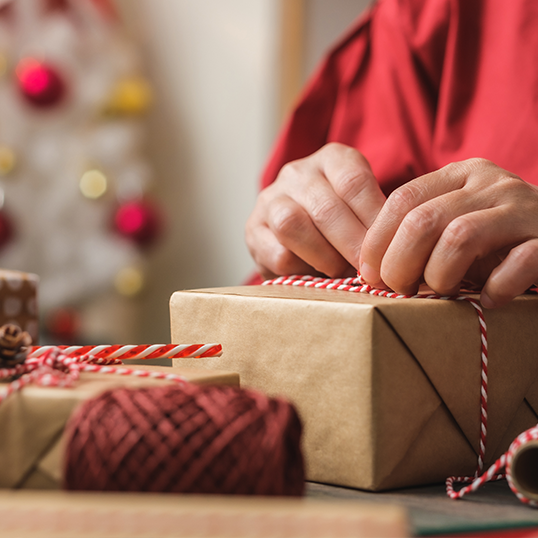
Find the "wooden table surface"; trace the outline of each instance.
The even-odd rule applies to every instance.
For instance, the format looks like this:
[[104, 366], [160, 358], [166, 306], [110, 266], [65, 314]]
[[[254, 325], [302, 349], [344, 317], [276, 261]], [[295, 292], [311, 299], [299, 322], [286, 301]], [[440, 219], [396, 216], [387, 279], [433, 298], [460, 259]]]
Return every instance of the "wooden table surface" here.
[[444, 485], [413, 488], [381, 493], [375, 493], [314, 483], [307, 483], [307, 497], [332, 501], [343, 499], [377, 503], [396, 504], [405, 507], [408, 511], [414, 535], [423, 536], [485, 530], [530, 527], [538, 527], [538, 509], [531, 508], [521, 503], [511, 491], [505, 481], [486, 484], [482, 489], [460, 500], [451, 500], [446, 495]]

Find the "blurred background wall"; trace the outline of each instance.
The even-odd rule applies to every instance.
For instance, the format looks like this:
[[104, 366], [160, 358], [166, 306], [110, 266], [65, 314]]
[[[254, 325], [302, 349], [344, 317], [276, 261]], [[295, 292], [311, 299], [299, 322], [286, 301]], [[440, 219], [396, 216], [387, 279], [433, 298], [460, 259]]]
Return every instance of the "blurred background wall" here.
[[[165, 237], [152, 254], [147, 286], [142, 298], [139, 339], [143, 341], [165, 341], [169, 338], [168, 319], [168, 298], [175, 289], [239, 285], [254, 268], [244, 242], [244, 224], [255, 202], [258, 177], [281, 121], [282, 110], [288, 107], [298, 84], [304, 81], [326, 49], [368, 4], [367, 0], [148, 0], [124, 0], [119, 4], [124, 18], [143, 40], [147, 68], [155, 93], [155, 103], [148, 120], [150, 158], [155, 166], [157, 194], [166, 209], [168, 230]], [[299, 75], [294, 79], [289, 69], [296, 69]], [[287, 93], [282, 94], [281, 85], [288, 85]]]

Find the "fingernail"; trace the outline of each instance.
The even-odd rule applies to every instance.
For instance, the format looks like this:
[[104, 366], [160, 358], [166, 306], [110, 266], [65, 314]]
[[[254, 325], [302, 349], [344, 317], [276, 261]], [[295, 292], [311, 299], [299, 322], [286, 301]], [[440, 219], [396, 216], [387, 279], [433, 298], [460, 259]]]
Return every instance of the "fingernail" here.
[[482, 292], [481, 296], [480, 301], [483, 307], [488, 308], [488, 309], [495, 308], [496, 305], [494, 301], [484, 292]]
[[364, 280], [369, 284], [373, 286], [381, 282], [380, 276], [378, 272], [366, 263], [362, 263], [360, 266], [360, 273]]

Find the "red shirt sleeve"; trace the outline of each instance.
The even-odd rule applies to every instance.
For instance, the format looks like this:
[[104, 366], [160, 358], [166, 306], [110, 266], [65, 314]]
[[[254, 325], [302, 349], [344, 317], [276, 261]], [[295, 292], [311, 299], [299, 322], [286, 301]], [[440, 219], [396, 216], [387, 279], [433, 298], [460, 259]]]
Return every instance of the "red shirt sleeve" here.
[[403, 183], [450, 163], [476, 157], [486, 158], [531, 183], [538, 185], [538, 159], [536, 151], [538, 136], [538, 2], [510, 2], [499, 0], [378, 0], [328, 54], [308, 84], [277, 140], [262, 176], [262, 189], [274, 181], [283, 165], [292, 160], [305, 157], [329, 142], [340, 142], [356, 148], [369, 160], [376, 178], [387, 195]]
[[406, 0], [381, 0], [361, 17], [348, 33], [327, 56], [306, 87], [296, 107], [281, 132], [262, 176], [261, 187], [265, 187], [274, 181], [284, 163], [312, 154], [326, 143], [336, 141], [355, 147], [364, 154], [369, 161], [378, 180], [387, 193], [403, 183], [431, 169], [430, 150], [444, 54], [451, 13], [448, 0]]

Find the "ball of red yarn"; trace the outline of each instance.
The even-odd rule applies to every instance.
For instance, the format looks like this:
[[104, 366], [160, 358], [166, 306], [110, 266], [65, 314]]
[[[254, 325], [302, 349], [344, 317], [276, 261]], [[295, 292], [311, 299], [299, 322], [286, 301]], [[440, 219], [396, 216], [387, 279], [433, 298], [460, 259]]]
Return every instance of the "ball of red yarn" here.
[[64, 487], [69, 490], [128, 491], [256, 495], [301, 495], [304, 490], [304, 466], [300, 448], [301, 424], [295, 408], [285, 401], [234, 387], [185, 385], [141, 389], [121, 389], [110, 391], [84, 403], [72, 417], [66, 429], [67, 445], [65, 460]]

